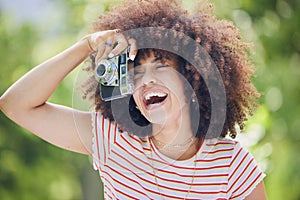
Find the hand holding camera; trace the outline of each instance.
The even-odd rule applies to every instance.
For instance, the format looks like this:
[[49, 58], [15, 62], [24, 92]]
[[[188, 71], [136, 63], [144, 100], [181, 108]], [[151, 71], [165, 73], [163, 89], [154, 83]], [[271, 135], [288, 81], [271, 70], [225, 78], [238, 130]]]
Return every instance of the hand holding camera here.
[[110, 58], [111, 58], [122, 53], [129, 46], [131, 47], [129, 53], [129, 58], [133, 61], [137, 53], [136, 41], [132, 38], [128, 39], [123, 35], [119, 29], [115, 29], [113, 30], [109, 30], [96, 32], [92, 34], [86, 36], [84, 39], [86, 39], [91, 50], [92, 51], [97, 52], [95, 60], [96, 63], [103, 59]]
[[96, 77], [100, 85], [99, 84], [101, 98], [105, 101], [109, 101], [115, 99], [124, 97], [132, 93], [134, 89], [133, 78], [133, 74], [130, 74], [129, 69], [128, 63], [129, 59], [133, 61], [137, 53], [136, 43], [134, 39], [128, 39], [117, 29], [115, 30], [110, 30], [93, 33], [86, 38], [88, 42], [89, 46], [91, 50], [97, 52], [95, 59], [96, 67], [95, 71]]

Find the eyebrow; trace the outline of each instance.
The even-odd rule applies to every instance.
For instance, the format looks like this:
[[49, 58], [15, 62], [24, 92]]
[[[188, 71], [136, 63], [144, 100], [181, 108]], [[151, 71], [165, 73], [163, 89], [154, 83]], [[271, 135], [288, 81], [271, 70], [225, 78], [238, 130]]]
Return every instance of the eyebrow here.
[[151, 63], [155, 63], [162, 60], [162, 59], [161, 55], [160, 57], [158, 57], [151, 61]]
[[[151, 61], [151, 63], [155, 63], [159, 61], [162, 61], [162, 57], [160, 56], [158, 57], [157, 57]], [[137, 65], [134, 66], [137, 67], [143, 65], [139, 62], [137, 62]]]

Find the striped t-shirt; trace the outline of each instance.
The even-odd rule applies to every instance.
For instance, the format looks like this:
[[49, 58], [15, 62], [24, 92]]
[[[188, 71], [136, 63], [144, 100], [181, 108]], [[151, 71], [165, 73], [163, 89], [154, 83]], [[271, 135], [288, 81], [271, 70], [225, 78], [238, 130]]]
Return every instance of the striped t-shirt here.
[[244, 199], [256, 186], [265, 176], [258, 167], [253, 157], [249, 152], [242, 148], [238, 142], [222, 138], [210, 139], [205, 140], [194, 157], [181, 161], [177, 161], [169, 158], [160, 153], [155, 147], [149, 137], [141, 138], [137, 136], [131, 135], [125, 132], [121, 133], [118, 130], [118, 125], [106, 119], [98, 112], [93, 115], [93, 160], [94, 168], [99, 170], [100, 176], [104, 186], [104, 195], [105, 199], [205, 199]]

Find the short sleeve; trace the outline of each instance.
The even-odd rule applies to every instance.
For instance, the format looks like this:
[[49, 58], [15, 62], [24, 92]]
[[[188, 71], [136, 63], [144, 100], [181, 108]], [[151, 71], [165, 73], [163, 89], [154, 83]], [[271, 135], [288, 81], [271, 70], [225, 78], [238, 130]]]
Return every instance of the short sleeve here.
[[101, 154], [99, 150], [100, 150], [99, 141], [99, 134], [97, 129], [96, 131], [99, 122], [98, 117], [98, 113], [92, 112], [92, 131], [93, 135], [92, 142], [92, 148], [93, 152], [92, 154], [93, 166], [95, 170], [99, 169], [100, 167], [100, 156]]
[[231, 200], [243, 199], [251, 193], [255, 188], [263, 179], [266, 176], [258, 166], [253, 156], [237, 142], [236, 142], [230, 165], [228, 180], [228, 192]]
[[92, 146], [93, 154], [92, 152], [93, 165], [95, 170], [101, 170], [103, 165], [106, 163], [108, 155], [109, 155], [111, 144], [114, 139], [114, 138], [117, 128], [116, 124], [111, 122], [110, 120], [103, 118], [105, 117], [98, 112], [93, 112], [92, 115], [92, 129], [93, 135], [92, 142]]

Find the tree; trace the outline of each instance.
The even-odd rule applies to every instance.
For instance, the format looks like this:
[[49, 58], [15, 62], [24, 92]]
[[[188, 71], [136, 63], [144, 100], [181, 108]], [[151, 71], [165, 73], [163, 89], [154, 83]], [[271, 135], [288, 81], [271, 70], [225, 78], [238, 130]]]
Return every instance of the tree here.
[[[300, 172], [298, 168], [300, 161], [298, 154], [300, 143], [300, 120], [299, 116], [300, 110], [300, 87], [298, 83], [300, 75], [299, 65], [300, 61], [300, 1], [294, 0], [231, 0], [223, 1], [211, 0], [215, 5], [217, 17], [233, 20], [240, 29], [244, 40], [251, 42], [256, 53], [251, 55], [257, 71], [253, 80], [258, 89], [262, 94], [261, 105], [249, 122], [246, 129], [249, 148], [267, 174], [265, 181], [269, 199], [300, 199]], [[100, 180], [96, 172], [92, 171], [90, 164], [86, 157], [59, 149], [47, 144], [16, 125], [0, 113], [0, 199], [93, 199], [100, 198]], [[48, 17], [51, 23], [35, 24], [27, 23], [17, 24], [11, 16], [0, 12], [0, 58], [1, 62], [0, 73], [0, 95], [22, 75], [34, 66], [73, 43], [79, 37], [88, 31], [89, 25], [100, 13], [109, 9], [108, 5], [114, 3], [109, 1], [83, 0], [66, 0], [59, 3], [61, 19], [56, 20], [51, 19], [56, 13]], [[51, 100], [71, 106], [73, 82], [76, 78], [76, 73], [69, 76], [61, 85]], [[196, 0], [183, 1], [186, 7], [192, 8]], [[96, 185], [96, 191], [87, 192], [88, 184]], [[93, 179], [85, 179], [85, 177], [93, 177]], [[87, 194], [95, 194], [88, 197]]]

